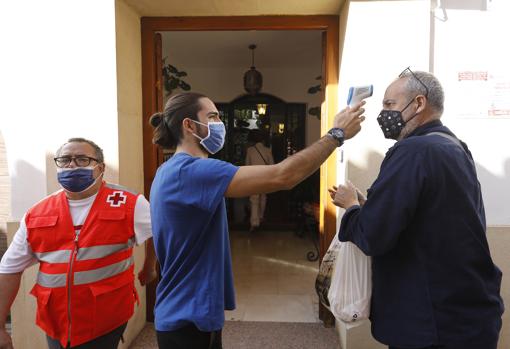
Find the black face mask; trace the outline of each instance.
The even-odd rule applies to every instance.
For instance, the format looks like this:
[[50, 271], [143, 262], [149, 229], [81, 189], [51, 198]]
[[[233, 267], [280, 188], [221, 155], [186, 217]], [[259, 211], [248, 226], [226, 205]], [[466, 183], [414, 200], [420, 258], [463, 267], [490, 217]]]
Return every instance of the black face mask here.
[[[414, 98], [400, 111], [396, 110], [387, 110], [383, 109], [377, 118], [377, 120], [385, 137], [385, 138], [397, 140], [401, 132], [404, 128], [406, 124], [402, 117], [402, 112], [409, 107], [409, 105], [413, 102]], [[418, 114], [414, 114], [407, 122], [408, 122]]]

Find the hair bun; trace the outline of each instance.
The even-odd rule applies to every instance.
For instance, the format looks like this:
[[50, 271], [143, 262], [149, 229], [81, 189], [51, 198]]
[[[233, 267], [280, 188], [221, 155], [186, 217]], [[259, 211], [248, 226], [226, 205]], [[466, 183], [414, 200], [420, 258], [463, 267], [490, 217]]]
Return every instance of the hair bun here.
[[154, 128], [158, 127], [161, 123], [163, 119], [164, 114], [160, 112], [158, 112], [154, 114], [150, 117], [150, 123]]

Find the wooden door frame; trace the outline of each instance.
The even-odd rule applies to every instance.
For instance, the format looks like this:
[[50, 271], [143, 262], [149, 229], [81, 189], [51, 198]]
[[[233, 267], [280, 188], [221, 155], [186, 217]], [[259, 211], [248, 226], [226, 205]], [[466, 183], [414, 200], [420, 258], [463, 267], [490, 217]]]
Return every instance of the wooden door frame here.
[[[239, 16], [217, 17], [141, 17], [142, 70], [143, 122], [144, 188], [147, 196], [150, 192], [150, 187], [157, 168], [158, 150], [152, 143], [152, 128], [148, 121], [151, 115], [157, 111], [158, 103], [155, 87], [159, 83], [155, 69], [155, 33], [163, 31], [229, 31], [252, 30], [322, 30], [326, 32], [326, 44], [323, 52], [325, 59], [325, 98], [322, 108], [321, 134], [325, 134], [332, 126], [334, 117], [338, 110], [339, 47], [339, 16], [333, 15], [313, 15], [309, 16]], [[320, 202], [320, 258], [322, 258], [336, 232], [336, 209], [329, 199], [327, 189], [336, 183], [336, 153], [335, 151], [321, 167]]]

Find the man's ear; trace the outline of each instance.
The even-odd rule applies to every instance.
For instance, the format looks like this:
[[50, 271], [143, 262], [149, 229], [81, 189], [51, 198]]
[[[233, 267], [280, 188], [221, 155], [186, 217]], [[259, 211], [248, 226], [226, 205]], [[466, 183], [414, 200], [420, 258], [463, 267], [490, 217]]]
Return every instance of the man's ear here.
[[192, 120], [188, 118], [184, 118], [182, 122], [182, 128], [183, 132], [192, 133], [196, 133], [195, 126], [192, 125], [195, 124]]
[[422, 95], [418, 95], [416, 98], [417, 104], [417, 108], [415, 112], [417, 114], [423, 111], [426, 107], [427, 103], [427, 99], [426, 97]]

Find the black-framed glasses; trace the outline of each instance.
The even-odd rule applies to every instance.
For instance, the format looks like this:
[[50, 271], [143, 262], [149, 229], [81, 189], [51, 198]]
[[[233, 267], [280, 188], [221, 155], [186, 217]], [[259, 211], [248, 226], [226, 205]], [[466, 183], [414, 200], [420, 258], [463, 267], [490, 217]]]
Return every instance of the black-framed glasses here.
[[91, 161], [99, 162], [98, 159], [93, 158], [88, 156], [81, 155], [77, 156], [65, 156], [53, 158], [57, 167], [62, 168], [64, 168], [70, 165], [73, 160], [77, 167], [86, 167], [90, 165]]
[[400, 78], [408, 76], [408, 71], [412, 76], [412, 77], [418, 81], [425, 89], [426, 92], [425, 97], [429, 98], [428, 97], [429, 90], [428, 89], [428, 88], [415, 74], [410, 68], [411, 67], [408, 67], [402, 71], [399, 75], [399, 79]]

